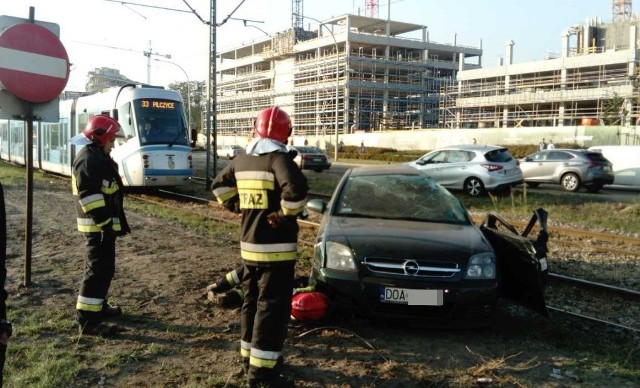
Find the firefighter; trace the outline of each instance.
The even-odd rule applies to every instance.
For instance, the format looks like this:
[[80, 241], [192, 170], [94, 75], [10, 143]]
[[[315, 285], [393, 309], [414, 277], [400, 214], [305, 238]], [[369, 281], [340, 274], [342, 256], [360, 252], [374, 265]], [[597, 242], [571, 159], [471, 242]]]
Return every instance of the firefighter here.
[[228, 273], [223, 277], [217, 279], [216, 282], [206, 287], [207, 297], [209, 301], [222, 307], [229, 307], [241, 305], [244, 299], [244, 295], [240, 287], [242, 278], [244, 271], [244, 264], [240, 264], [240, 265]]
[[[244, 271], [244, 264], [240, 264], [236, 268], [229, 272], [223, 277], [218, 278], [215, 283], [208, 285], [206, 288], [207, 299], [214, 304], [223, 307], [238, 307], [242, 305], [244, 299], [244, 295], [241, 286], [241, 281]], [[300, 293], [315, 291], [315, 286], [310, 285], [310, 278], [298, 278], [294, 280], [296, 286], [292, 291], [292, 296]]]
[[254, 123], [254, 139], [247, 147], [246, 152], [235, 157], [213, 182], [212, 189], [217, 201], [229, 210], [242, 214], [240, 245], [243, 266], [242, 286], [244, 297], [241, 313], [241, 355], [249, 386], [279, 386], [287, 382], [280, 374], [283, 362], [282, 352], [290, 313], [297, 245], [298, 226], [296, 217], [303, 212], [308, 190], [307, 179], [289, 156], [285, 143], [292, 132], [290, 117], [281, 108], [274, 106], [265, 109], [259, 113]]
[[115, 270], [115, 247], [116, 237], [130, 232], [123, 209], [123, 183], [119, 175], [117, 164], [109, 157], [117, 136], [121, 134], [120, 125], [115, 119], [107, 115], [101, 114], [91, 117], [82, 133], [71, 139], [72, 144], [86, 144], [77, 154], [72, 167], [72, 191], [76, 201], [78, 231], [85, 234], [87, 251], [84, 267], [84, 274], [76, 304], [76, 316], [81, 335], [90, 335], [109, 336], [117, 333], [118, 329], [116, 325], [103, 323], [103, 319], [116, 317], [122, 314], [121, 308], [107, 304], [107, 295]]

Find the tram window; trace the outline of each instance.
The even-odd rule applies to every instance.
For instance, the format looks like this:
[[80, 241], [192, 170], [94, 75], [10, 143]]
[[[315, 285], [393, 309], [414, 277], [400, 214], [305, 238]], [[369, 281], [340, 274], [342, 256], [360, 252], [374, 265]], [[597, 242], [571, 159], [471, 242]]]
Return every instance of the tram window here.
[[135, 128], [133, 124], [132, 111], [132, 105], [129, 103], [127, 103], [118, 108], [118, 112], [119, 122], [124, 133], [124, 135], [127, 140], [133, 138], [135, 135]]

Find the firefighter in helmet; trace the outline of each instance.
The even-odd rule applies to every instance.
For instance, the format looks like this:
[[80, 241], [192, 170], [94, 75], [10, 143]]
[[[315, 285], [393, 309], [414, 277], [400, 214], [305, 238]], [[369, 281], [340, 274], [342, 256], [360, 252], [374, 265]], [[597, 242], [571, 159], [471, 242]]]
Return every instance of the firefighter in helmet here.
[[102, 319], [120, 316], [122, 312], [120, 307], [108, 304], [107, 295], [115, 270], [115, 247], [116, 237], [130, 232], [123, 209], [123, 183], [119, 175], [117, 165], [110, 156], [116, 137], [121, 135], [121, 127], [115, 119], [107, 115], [100, 114], [92, 117], [82, 132], [70, 140], [71, 143], [84, 146], [77, 154], [72, 167], [72, 191], [76, 201], [78, 231], [85, 234], [87, 249], [83, 276], [76, 305], [76, 314], [80, 334], [107, 336], [115, 334], [118, 330], [117, 326], [104, 323]]
[[241, 314], [241, 355], [249, 386], [280, 386], [285, 381], [280, 373], [283, 362], [282, 352], [290, 314], [297, 245], [298, 226], [296, 218], [304, 209], [308, 188], [307, 179], [289, 155], [285, 144], [292, 131], [289, 115], [279, 107], [273, 106], [260, 111], [254, 123], [255, 137], [247, 147], [245, 153], [238, 154], [213, 181], [212, 189], [217, 201], [228, 209], [242, 214], [240, 248], [244, 266], [241, 280], [244, 298]]

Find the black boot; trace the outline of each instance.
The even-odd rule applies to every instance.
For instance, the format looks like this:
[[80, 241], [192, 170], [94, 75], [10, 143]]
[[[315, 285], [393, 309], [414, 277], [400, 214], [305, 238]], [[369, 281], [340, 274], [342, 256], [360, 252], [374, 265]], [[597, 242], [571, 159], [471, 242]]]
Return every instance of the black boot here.
[[103, 318], [115, 318], [120, 317], [123, 313], [122, 308], [116, 305], [110, 305], [105, 303], [103, 306], [102, 313]]
[[79, 335], [85, 335], [105, 337], [110, 337], [116, 335], [118, 331], [118, 326], [111, 324], [102, 323], [94, 324], [88, 322], [83, 324], [79, 324]]

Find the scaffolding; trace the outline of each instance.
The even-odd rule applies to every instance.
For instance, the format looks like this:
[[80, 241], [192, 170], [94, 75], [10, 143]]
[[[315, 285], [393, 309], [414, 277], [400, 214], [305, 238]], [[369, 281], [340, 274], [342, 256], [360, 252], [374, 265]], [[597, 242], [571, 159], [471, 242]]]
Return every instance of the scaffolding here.
[[[638, 104], [639, 66], [640, 61], [635, 40], [636, 32], [640, 24], [636, 21], [604, 25], [595, 23], [584, 26], [572, 26], [564, 36], [564, 53], [559, 57], [554, 57], [547, 60], [460, 73], [456, 81], [445, 85], [441, 89], [439, 125], [444, 128], [506, 128], [593, 125], [608, 125], [612, 114], [619, 116], [614, 121], [627, 126], [635, 124], [640, 117]], [[619, 113], [612, 112], [610, 105], [616, 99]], [[572, 34], [576, 35], [576, 46], [571, 47], [569, 38]]]
[[[352, 15], [345, 15], [325, 22], [330, 28], [330, 37], [320, 29], [295, 33], [290, 31], [221, 54], [223, 61], [219, 71], [217, 118], [219, 135], [230, 134], [251, 129], [249, 125], [259, 110], [272, 104], [281, 105], [292, 117], [295, 135], [322, 137], [335, 134], [336, 128], [340, 134], [362, 131], [384, 131], [435, 127], [439, 119], [438, 94], [443, 84], [454, 77], [460, 66], [459, 58], [480, 57], [482, 49], [429, 41], [424, 26]], [[423, 31], [422, 39], [399, 37], [401, 33]], [[471, 63], [471, 68], [481, 67]]]

